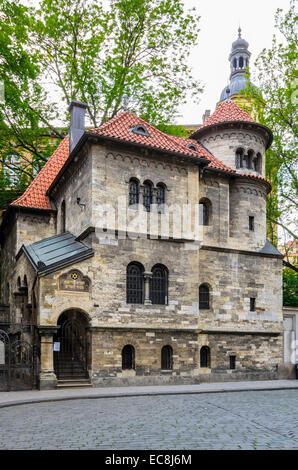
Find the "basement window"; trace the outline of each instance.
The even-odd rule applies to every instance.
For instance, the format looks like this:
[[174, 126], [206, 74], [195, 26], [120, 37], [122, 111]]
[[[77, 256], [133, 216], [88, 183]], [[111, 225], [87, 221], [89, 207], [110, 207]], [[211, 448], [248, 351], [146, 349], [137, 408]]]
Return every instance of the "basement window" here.
[[254, 298], [250, 298], [250, 311], [253, 312], [255, 311], [256, 305], [256, 299]]
[[236, 357], [235, 355], [231, 355], [230, 358], [230, 369], [233, 370], [236, 368]]

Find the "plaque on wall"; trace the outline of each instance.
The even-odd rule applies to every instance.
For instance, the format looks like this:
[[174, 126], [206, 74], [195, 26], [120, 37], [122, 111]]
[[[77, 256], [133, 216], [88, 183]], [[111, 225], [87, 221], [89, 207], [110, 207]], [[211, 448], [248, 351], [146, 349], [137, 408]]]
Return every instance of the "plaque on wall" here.
[[59, 289], [62, 290], [81, 292], [89, 292], [90, 285], [90, 281], [88, 277], [84, 276], [83, 276], [81, 272], [77, 270], [73, 270], [68, 273], [61, 276], [60, 275], [59, 282]]

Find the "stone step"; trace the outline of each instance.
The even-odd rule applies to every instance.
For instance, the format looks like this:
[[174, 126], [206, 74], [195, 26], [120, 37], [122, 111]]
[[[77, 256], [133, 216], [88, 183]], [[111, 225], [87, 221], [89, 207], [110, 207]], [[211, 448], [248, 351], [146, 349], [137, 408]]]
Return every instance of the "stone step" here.
[[91, 385], [90, 379], [59, 379], [57, 383], [57, 388], [61, 389], [62, 388], [92, 388], [92, 383]]

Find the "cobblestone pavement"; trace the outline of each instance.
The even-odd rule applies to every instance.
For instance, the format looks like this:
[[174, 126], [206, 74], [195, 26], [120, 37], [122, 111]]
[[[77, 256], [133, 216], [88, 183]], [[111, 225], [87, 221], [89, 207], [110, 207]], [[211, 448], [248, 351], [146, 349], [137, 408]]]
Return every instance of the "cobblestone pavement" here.
[[162, 450], [176, 449], [180, 450], [203, 449], [298, 449], [298, 394], [297, 390], [259, 391], [192, 395], [108, 398], [79, 400], [22, 405], [0, 409], [0, 449], [96, 449], [119, 450], [129, 449]]

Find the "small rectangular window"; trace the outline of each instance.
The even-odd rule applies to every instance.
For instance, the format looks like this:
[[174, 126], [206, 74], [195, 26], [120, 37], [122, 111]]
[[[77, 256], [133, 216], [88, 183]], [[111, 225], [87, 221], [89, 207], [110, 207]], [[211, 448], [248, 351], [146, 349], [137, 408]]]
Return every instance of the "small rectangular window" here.
[[253, 216], [249, 216], [249, 229], [250, 231], [254, 231], [254, 218]]
[[250, 311], [255, 311], [255, 303], [256, 299], [254, 298], [250, 298]]
[[235, 369], [236, 367], [236, 356], [232, 355], [230, 357], [230, 369]]

